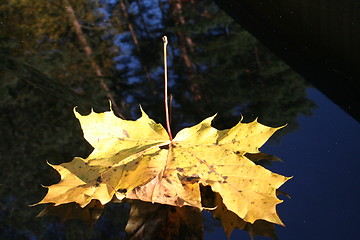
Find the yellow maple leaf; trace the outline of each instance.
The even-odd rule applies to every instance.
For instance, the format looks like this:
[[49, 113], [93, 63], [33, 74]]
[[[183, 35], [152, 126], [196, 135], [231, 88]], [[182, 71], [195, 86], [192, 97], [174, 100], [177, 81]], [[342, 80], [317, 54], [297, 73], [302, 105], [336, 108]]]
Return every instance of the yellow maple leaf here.
[[256, 120], [250, 123], [239, 123], [231, 129], [223, 130], [218, 130], [212, 127], [211, 123], [215, 116], [211, 117], [192, 127], [183, 129], [171, 140], [163, 127], [152, 120], [142, 110], [142, 117], [135, 121], [123, 120], [115, 116], [112, 110], [101, 113], [92, 112], [88, 115], [83, 116], [74, 110], [75, 115], [79, 119], [85, 138], [94, 148], [93, 152], [85, 159], [77, 157], [71, 162], [51, 166], [59, 172], [61, 176], [60, 182], [49, 187], [48, 193], [40, 203], [54, 203], [54, 206], [71, 202], [76, 202], [83, 208], [95, 198], [103, 204], [110, 202], [114, 195], [119, 199], [127, 198], [177, 206], [188, 205], [202, 209], [200, 190], [200, 184], [211, 187], [214, 192], [218, 192], [222, 197], [225, 206], [245, 221], [252, 223], [259, 219], [278, 224], [282, 223], [276, 212], [276, 205], [281, 202], [276, 196], [276, 190], [290, 178], [276, 174], [254, 163], [244, 155], [248, 153], [259, 153], [259, 149], [278, 128], [273, 128], [260, 124]]

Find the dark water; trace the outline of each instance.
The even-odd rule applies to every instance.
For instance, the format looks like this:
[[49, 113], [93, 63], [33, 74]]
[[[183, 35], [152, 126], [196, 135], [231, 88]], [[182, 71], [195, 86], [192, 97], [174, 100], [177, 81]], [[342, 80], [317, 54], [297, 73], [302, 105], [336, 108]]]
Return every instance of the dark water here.
[[[359, 213], [357, 202], [359, 175], [356, 170], [360, 166], [356, 152], [358, 143], [357, 137], [360, 132], [359, 124], [305, 81], [218, 8], [212, 1], [186, 2], [177, 5], [164, 1], [128, 1], [124, 10], [119, 1], [80, 1], [53, 3], [41, 0], [35, 2], [26, 0], [19, 2], [8, 1], [0, 3], [0, 131], [1, 135], [0, 146], [0, 239], [122, 239], [130, 206], [123, 204], [109, 204], [96, 224], [89, 230], [86, 223], [79, 220], [70, 220], [63, 223], [56, 217], [34, 218], [44, 206], [28, 207], [42, 199], [47, 191], [41, 185], [50, 185], [59, 181], [59, 177], [45, 162], [56, 164], [69, 161], [76, 156], [86, 157], [92, 150], [83, 138], [80, 127], [72, 112], [73, 106], [79, 106], [79, 110], [85, 113], [92, 107], [97, 111], [108, 109], [108, 98], [114, 99], [117, 114], [129, 119], [135, 119], [140, 116], [139, 103], [153, 120], [164, 124], [163, 95], [162, 45], [161, 36], [168, 35], [169, 90], [173, 96], [172, 123], [174, 132], [196, 123], [218, 112], [214, 125], [218, 128], [227, 128], [233, 126], [243, 114], [245, 123], [259, 117], [260, 122], [273, 126], [288, 125], [260, 150], [281, 157], [285, 162], [267, 166], [273, 171], [294, 178], [285, 184], [282, 189], [293, 197], [278, 206], [278, 211], [286, 226], [277, 228], [279, 239], [355, 239], [356, 217]], [[227, 239], [219, 223], [209, 214], [204, 214], [205, 239]], [[236, 230], [230, 239], [250, 239], [247, 233]]]

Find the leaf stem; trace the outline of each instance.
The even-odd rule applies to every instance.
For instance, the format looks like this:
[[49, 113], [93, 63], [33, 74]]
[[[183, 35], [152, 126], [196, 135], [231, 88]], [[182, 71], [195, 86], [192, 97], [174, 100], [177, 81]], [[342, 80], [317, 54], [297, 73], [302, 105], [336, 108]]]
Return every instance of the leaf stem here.
[[166, 35], [165, 37], [164, 35], [162, 39], [163, 41], [164, 59], [164, 99], [165, 107], [166, 123], [167, 131], [169, 135], [170, 141], [174, 140], [173, 139], [170, 126], [170, 119], [168, 101], [168, 93], [167, 68], [167, 53], [166, 49], [168, 42]]

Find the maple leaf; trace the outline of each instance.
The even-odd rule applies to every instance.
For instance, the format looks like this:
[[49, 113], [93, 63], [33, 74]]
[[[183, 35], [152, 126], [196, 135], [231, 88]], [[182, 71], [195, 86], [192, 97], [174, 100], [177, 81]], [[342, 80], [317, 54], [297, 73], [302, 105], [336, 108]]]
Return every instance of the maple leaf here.
[[211, 123], [215, 116], [206, 119], [195, 126], [183, 129], [171, 141], [168, 134], [164, 128], [149, 118], [142, 109], [142, 117], [135, 121], [123, 120], [115, 116], [112, 110], [101, 113], [92, 112], [88, 115], [84, 116], [74, 110], [75, 116], [79, 119], [85, 138], [94, 148], [93, 152], [85, 159], [77, 157], [71, 162], [51, 166], [61, 174], [60, 182], [49, 187], [48, 193], [40, 203], [54, 203], [55, 206], [76, 201], [83, 208], [94, 199], [99, 200], [103, 205], [110, 201], [114, 195], [119, 199], [126, 198], [176, 206], [182, 206], [186, 205], [202, 209], [200, 189], [200, 185], [210, 186], [213, 191], [220, 194], [227, 209], [233, 212], [246, 222], [252, 223], [260, 219], [283, 225], [276, 212], [276, 205], [281, 202], [276, 196], [276, 190], [290, 178], [272, 172], [254, 163], [246, 156], [260, 153], [259, 149], [277, 129], [260, 124], [256, 120], [250, 123], [239, 123], [231, 129], [219, 130], [212, 127]]

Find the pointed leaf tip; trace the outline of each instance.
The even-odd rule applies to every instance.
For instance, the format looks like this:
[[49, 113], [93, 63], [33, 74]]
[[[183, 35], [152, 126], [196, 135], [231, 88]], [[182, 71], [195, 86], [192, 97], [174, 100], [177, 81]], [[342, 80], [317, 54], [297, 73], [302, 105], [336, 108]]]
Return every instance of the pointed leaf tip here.
[[74, 115], [77, 116], [79, 114], [77, 110], [78, 106], [75, 106], [73, 109]]
[[240, 118], [239, 123], [241, 123], [243, 121], [244, 117], [242, 114], [240, 114]]
[[112, 107], [112, 103], [110, 99], [108, 99], [109, 103], [110, 111], [113, 111]]
[[210, 123], [210, 126], [213, 120], [214, 120], [217, 115], [217, 113], [215, 113], [215, 114], [203, 120], [201, 123]]
[[140, 103], [139, 107], [142, 114], [143, 115], [147, 115], [143, 109]]
[[139, 106], [141, 113], [141, 117], [139, 118], [150, 119], [150, 118], [147, 114], [143, 109], [141, 105], [139, 105]]

